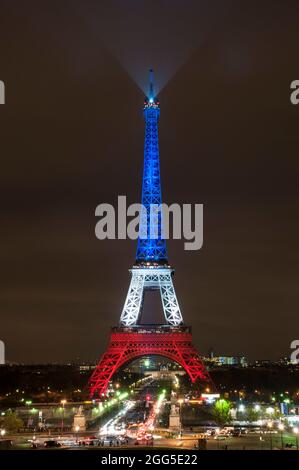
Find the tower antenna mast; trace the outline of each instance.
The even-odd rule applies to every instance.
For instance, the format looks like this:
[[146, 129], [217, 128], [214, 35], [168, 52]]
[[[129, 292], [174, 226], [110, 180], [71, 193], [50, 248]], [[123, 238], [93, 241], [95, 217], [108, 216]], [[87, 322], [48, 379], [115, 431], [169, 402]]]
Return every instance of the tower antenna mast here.
[[154, 73], [153, 69], [150, 69], [149, 72], [149, 99], [154, 99], [155, 95], [154, 94]]

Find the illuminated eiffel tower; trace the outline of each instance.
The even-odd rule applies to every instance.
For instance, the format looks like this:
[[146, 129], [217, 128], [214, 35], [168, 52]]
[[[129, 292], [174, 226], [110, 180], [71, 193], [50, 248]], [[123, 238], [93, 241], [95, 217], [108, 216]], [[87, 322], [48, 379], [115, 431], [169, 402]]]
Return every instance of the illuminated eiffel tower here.
[[[205, 381], [210, 380], [197, 351], [192, 344], [191, 328], [184, 325], [183, 319], [177, 299], [172, 279], [174, 271], [168, 263], [166, 243], [162, 236], [162, 226], [161, 211], [152, 211], [152, 207], [161, 207], [162, 202], [161, 191], [159, 148], [158, 137], [158, 122], [160, 114], [160, 104], [154, 92], [153, 73], [151, 69], [150, 78], [149, 93], [144, 102], [143, 111], [145, 122], [144, 160], [142, 191], [142, 205], [144, 209], [141, 212], [139, 228], [139, 234], [135, 264], [131, 270], [131, 281], [120, 319], [120, 326], [112, 328], [111, 336], [107, 351], [105, 352], [90, 379], [90, 391], [92, 396], [103, 396], [113, 375], [120, 367], [138, 357], [152, 355], [158, 355], [166, 357], [180, 364], [190, 376], [192, 383], [199, 379]], [[140, 322], [145, 290], [160, 290], [165, 320], [164, 325], [145, 325]]]

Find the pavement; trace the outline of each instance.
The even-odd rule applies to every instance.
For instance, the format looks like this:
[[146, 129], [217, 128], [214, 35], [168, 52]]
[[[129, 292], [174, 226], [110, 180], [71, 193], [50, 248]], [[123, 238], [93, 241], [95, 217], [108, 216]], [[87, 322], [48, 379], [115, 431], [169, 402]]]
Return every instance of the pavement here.
[[[248, 434], [241, 437], [229, 437], [223, 440], [217, 440], [212, 437], [207, 439], [207, 450], [270, 450], [271, 448], [274, 450], [280, 450], [282, 445], [280, 434], [266, 434], [262, 435], [258, 434]], [[194, 449], [198, 446], [198, 439], [183, 436], [181, 439], [171, 438], [156, 438], [154, 441], [154, 446], [147, 446], [153, 448], [171, 448]], [[31, 448], [30, 444], [27, 440], [32, 438], [32, 435], [18, 435], [16, 436], [6, 437], [13, 440], [14, 444], [13, 449], [27, 449]], [[284, 449], [286, 444], [293, 444], [292, 450], [296, 450], [296, 439], [290, 434], [285, 434], [283, 438]], [[129, 445], [121, 445], [117, 447], [113, 446], [113, 449], [117, 449], [136, 448], [132, 440], [131, 440]], [[42, 440], [49, 439], [55, 439], [58, 437], [52, 436], [43, 436]], [[66, 447], [69, 449], [82, 449], [82, 447]], [[95, 449], [95, 446], [89, 446], [85, 448]], [[112, 448], [107, 445], [103, 448]], [[36, 439], [41, 439], [38, 435]], [[63, 437], [67, 440], [67, 435]], [[74, 435], [69, 435], [70, 438]]]

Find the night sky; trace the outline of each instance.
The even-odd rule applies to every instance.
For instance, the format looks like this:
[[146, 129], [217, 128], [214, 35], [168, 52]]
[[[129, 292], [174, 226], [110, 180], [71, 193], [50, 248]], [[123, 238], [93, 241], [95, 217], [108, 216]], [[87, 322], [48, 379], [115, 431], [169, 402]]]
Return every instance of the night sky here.
[[[183, 251], [183, 241], [168, 242], [169, 261], [176, 269], [174, 281], [185, 322], [193, 327], [194, 343], [203, 354], [212, 346], [217, 354], [246, 354], [250, 358], [276, 358], [288, 353], [291, 340], [298, 338], [299, 270], [298, 172], [299, 168], [299, 107], [290, 103], [290, 82], [299, 78], [299, 5], [297, 0], [231, 1], [109, 1], [94, 0], [34, 1], [0, 0], [0, 78], [6, 84], [6, 104], [0, 107], [0, 146], [1, 231], [0, 338], [5, 342], [7, 361], [28, 362], [94, 360], [104, 351], [111, 326], [118, 323], [130, 280], [128, 270], [134, 262], [136, 245], [131, 241], [98, 241], [94, 235], [96, 206], [103, 202], [115, 204], [119, 195], [127, 195], [130, 204], [140, 200], [143, 157], [143, 86], [150, 66], [156, 69], [161, 104], [160, 145], [163, 198], [166, 203], [204, 203], [204, 247], [199, 251]], [[150, 310], [156, 315], [157, 299], [147, 299], [147, 316]]]

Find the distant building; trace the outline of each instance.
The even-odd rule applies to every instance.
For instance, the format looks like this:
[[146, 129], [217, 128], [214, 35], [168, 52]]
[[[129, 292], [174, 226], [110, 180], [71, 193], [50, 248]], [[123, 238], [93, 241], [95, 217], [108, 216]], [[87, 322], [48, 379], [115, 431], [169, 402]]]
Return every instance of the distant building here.
[[295, 365], [288, 356], [284, 356], [275, 361], [267, 359], [263, 359], [255, 360], [252, 364], [252, 366], [257, 368], [260, 367], [265, 368], [278, 367], [293, 368]]
[[176, 363], [169, 361], [169, 359], [155, 356], [146, 356], [148, 357], [143, 357], [136, 360], [126, 366], [124, 370], [131, 373], [145, 373], [151, 371], [173, 371], [182, 370], [182, 366]]
[[204, 357], [202, 358], [205, 364], [206, 364], [212, 367], [230, 366], [235, 367], [246, 367], [249, 365], [245, 356], [215, 356], [214, 354], [210, 354], [210, 357]]
[[83, 364], [79, 365], [79, 371], [89, 371], [95, 369], [95, 364]]
[[247, 361], [245, 356], [220, 356], [215, 359], [217, 359], [219, 364], [222, 365], [226, 365], [237, 366], [246, 367], [247, 365]]
[[266, 359], [262, 359], [254, 361], [253, 365], [256, 367], [269, 367], [273, 364], [272, 363], [270, 360]]
[[278, 365], [284, 366], [288, 366], [292, 363], [290, 359], [290, 357], [286, 356], [285, 357], [281, 357], [278, 361]]

